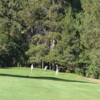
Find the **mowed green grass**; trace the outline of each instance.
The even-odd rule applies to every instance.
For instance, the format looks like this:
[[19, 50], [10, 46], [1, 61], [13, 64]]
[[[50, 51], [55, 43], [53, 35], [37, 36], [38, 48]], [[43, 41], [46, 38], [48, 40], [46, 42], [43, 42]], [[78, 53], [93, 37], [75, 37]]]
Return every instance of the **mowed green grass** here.
[[78, 75], [66, 73], [59, 73], [59, 75], [55, 75], [55, 72], [53, 71], [46, 71], [48, 72], [44, 74], [43, 71], [43, 69], [34, 69], [34, 73], [31, 74], [30, 72], [30, 68], [25, 68], [15, 67], [17, 68], [0, 69], [0, 100], [100, 100], [100, 84], [93, 83], [89, 81], [85, 78]]

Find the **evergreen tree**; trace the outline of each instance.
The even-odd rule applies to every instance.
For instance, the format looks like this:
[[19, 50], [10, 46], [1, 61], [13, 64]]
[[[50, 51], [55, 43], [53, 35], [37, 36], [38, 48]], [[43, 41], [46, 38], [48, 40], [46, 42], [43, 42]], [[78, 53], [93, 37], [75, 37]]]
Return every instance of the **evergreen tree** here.
[[[15, 66], [19, 63], [22, 64], [24, 63], [25, 51], [26, 49], [27, 51], [27, 42], [25, 34], [21, 34], [21, 32], [24, 28], [23, 23], [21, 23], [22, 21], [20, 18], [20, 13], [23, 9], [23, 7], [22, 2], [13, 0], [1, 0], [0, 3], [0, 23], [1, 21], [0, 28], [0, 38], [1, 36], [0, 47], [1, 47], [0, 50], [1, 55], [0, 55], [2, 59], [1, 61], [1, 63], [2, 61], [1, 66]], [[24, 41], [23, 39], [24, 37]]]

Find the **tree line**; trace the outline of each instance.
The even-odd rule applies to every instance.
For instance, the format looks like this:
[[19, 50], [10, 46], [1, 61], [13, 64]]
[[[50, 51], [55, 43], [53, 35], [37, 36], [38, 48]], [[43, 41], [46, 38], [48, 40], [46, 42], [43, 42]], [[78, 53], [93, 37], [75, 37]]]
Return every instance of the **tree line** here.
[[84, 76], [96, 78], [100, 78], [100, 8], [99, 10], [100, 5], [100, 1], [98, 0], [0, 0], [0, 67], [24, 66], [28, 66], [32, 63], [39, 67], [43, 67], [48, 64], [49, 68], [50, 69], [55, 70], [55, 64], [59, 65], [60, 72], [61, 71], [63, 71], [72, 73], [76, 73]]

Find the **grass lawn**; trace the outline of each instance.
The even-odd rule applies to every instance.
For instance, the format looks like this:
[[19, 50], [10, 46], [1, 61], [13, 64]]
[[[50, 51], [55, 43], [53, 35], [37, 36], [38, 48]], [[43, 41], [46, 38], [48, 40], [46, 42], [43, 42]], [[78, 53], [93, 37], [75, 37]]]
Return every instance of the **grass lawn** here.
[[100, 84], [93, 83], [89, 81], [85, 78], [75, 74], [71, 74], [67, 73], [68, 74], [63, 73], [59, 73], [59, 75], [55, 75], [55, 72], [53, 71], [47, 71], [47, 73], [45, 74], [43, 74], [43, 70], [41, 69], [34, 69], [34, 73], [30, 73], [30, 69], [28, 68], [23, 68], [18, 67], [14, 68], [0, 69], [0, 100], [100, 100]]

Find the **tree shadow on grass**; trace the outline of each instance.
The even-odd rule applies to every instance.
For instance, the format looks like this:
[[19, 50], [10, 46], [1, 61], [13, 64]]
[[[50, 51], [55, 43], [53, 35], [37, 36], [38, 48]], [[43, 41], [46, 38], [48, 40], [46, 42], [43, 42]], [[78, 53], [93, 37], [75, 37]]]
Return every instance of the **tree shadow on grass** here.
[[4, 76], [5, 78], [5, 76], [12, 77], [25, 78], [34, 79], [47, 80], [59, 81], [68, 82], [73, 82], [86, 83], [91, 83], [86, 81], [70, 80], [68, 79], [63, 79], [55, 77], [51, 77], [41, 76], [27, 76], [29, 75], [26, 76], [20, 75], [6, 74], [0, 73], [0, 76]]

